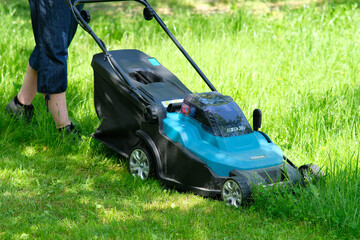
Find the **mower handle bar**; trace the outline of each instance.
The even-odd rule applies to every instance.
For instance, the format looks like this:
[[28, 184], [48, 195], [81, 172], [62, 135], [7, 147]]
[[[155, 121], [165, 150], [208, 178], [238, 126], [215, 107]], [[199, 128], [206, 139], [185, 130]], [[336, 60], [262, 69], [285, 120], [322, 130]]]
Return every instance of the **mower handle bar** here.
[[154, 17], [158, 23], [189, 62], [212, 91], [216, 91], [215, 87], [214, 87], [201, 70], [190, 56], [177, 40], [162, 20], [146, 0], [64, 0], [70, 8], [73, 14], [82, 28], [90, 34], [102, 50], [116, 74], [123, 79], [133, 93], [134, 92], [139, 97], [146, 102], [146, 100], [142, 98], [135, 87], [122, 71], [110, 53], [106, 48], [105, 44], [102, 40], [98, 38], [86, 21], [84, 20], [79, 11], [75, 6], [79, 4], [88, 3], [111, 2], [130, 1], [134, 1], [139, 3], [143, 5], [151, 11]]

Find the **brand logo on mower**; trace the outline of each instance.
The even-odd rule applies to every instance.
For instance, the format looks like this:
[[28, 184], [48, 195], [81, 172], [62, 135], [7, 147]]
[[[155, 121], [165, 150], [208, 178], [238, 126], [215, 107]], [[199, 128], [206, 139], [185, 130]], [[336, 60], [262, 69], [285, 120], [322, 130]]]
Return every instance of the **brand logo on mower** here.
[[245, 130], [245, 127], [244, 126], [241, 126], [237, 127], [227, 128], [227, 131], [228, 133], [237, 131], [241, 131]]

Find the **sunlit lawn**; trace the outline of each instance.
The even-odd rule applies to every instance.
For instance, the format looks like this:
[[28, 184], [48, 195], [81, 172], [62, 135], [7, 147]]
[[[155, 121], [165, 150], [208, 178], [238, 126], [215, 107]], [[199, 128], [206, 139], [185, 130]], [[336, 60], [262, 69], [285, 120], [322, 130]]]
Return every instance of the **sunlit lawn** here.
[[[223, 202], [165, 188], [158, 180], [143, 182], [133, 179], [127, 172], [126, 161], [90, 136], [99, 124], [93, 104], [93, 78], [90, 64], [93, 54], [100, 52], [94, 41], [80, 28], [69, 50], [69, 87], [67, 93], [70, 114], [81, 132], [83, 141], [75, 143], [59, 137], [40, 94], [35, 100], [36, 116], [30, 125], [15, 121], [5, 113], [5, 106], [17, 92], [21, 84], [28, 58], [34, 45], [27, 1], [0, 2], [0, 91], [4, 94], [0, 101], [0, 181], [0, 238], [25, 239], [42, 238], [123, 239], [302, 239], [359, 238], [360, 218], [359, 160], [360, 74], [360, 10], [355, 4], [306, 5], [294, 10], [286, 9], [254, 14], [247, 10], [236, 9], [226, 14], [193, 14], [189, 8], [176, 8], [171, 15], [163, 15], [163, 19], [221, 94], [232, 95], [250, 121], [253, 109], [260, 108], [263, 113], [263, 131], [267, 133], [295, 164], [314, 163], [322, 167], [327, 175], [326, 181], [306, 188], [287, 191], [280, 189], [254, 194], [254, 200], [239, 209], [227, 207]], [[209, 91], [154, 21], [145, 22], [137, 8], [113, 8], [104, 12], [99, 7], [88, 5], [92, 16], [91, 26], [111, 49], [135, 48], [155, 57], [175, 74], [194, 92]]]

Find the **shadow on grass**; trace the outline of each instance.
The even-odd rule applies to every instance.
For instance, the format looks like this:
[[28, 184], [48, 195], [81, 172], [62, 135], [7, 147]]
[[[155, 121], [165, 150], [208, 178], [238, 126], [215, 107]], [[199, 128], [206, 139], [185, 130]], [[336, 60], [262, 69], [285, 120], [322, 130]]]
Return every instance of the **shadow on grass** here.
[[[51, 236], [86, 239], [96, 236], [102, 238], [170, 238], [201, 239], [222, 238], [230, 236], [234, 238], [276, 238], [280, 233], [295, 239], [300, 237], [311, 238], [318, 236], [319, 232], [328, 238], [334, 238], [338, 235], [333, 232], [327, 233], [318, 221], [299, 220], [296, 216], [269, 215], [268, 209], [262, 210], [265, 205], [259, 205], [256, 211], [251, 207], [236, 209], [225, 206], [222, 202], [164, 188], [157, 180], [143, 182], [130, 176], [123, 161], [118, 164], [117, 155], [102, 145], [90, 139], [73, 144], [69, 141], [56, 139], [52, 142], [40, 140], [31, 135], [32, 126], [22, 127], [9, 126], [12, 136], [6, 141], [0, 139], [0, 159], [0, 204], [7, 207], [0, 207], [0, 230], [5, 238], [27, 236], [33, 238], [45, 238]], [[283, 202], [270, 203], [283, 210], [287, 199], [283, 197]]]
[[[143, 181], [134, 178], [128, 173], [124, 161], [118, 162], [117, 155], [102, 145], [89, 138], [74, 144], [69, 141], [56, 139], [52, 140], [43, 140], [33, 133], [33, 126], [15, 126], [9, 123], [8, 138], [3, 138], [4, 131], [0, 133], [0, 159], [0, 204], [7, 207], [0, 207], [0, 231], [4, 238], [15, 237], [45, 238], [52, 236], [87, 239], [96, 236], [102, 238], [174, 238], [197, 239], [223, 238], [229, 236], [236, 238], [260, 238], [264, 237], [264, 228], [273, 229], [267, 235], [276, 238], [280, 232], [295, 238], [302, 232], [302, 236], [317, 236], [317, 231], [324, 231], [320, 228], [300, 222], [301, 228], [294, 230], [294, 222], [284, 224], [283, 220], [271, 219], [264, 224], [265, 215], [246, 208], [236, 209], [228, 207], [222, 202], [164, 188], [157, 180]], [[12, 121], [5, 117], [1, 125], [6, 127], [6, 121]], [[303, 235], [303, 229], [309, 232]], [[43, 133], [52, 136], [49, 132]]]

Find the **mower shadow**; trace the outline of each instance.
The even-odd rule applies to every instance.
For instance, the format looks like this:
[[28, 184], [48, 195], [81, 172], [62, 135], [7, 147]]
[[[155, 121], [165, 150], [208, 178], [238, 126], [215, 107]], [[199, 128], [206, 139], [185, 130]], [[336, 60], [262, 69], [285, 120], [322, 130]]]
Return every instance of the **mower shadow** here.
[[[56, 148], [54, 144], [47, 145], [47, 150], [35, 140], [25, 139], [8, 143], [0, 142], [0, 147], [7, 150], [0, 154], [1, 159], [0, 166], [2, 170], [6, 169], [1, 176], [0, 189], [3, 193], [0, 197], [0, 202], [7, 208], [0, 208], [0, 217], [4, 220], [0, 224], [0, 231], [4, 233], [3, 237], [20, 236], [25, 232], [32, 238], [45, 238], [49, 236], [54, 236], [86, 239], [95, 236], [124, 239], [129, 238], [166, 238], [205, 239], [222, 238], [226, 236], [242, 239], [255, 237], [259, 238], [265, 237], [264, 230], [267, 226], [278, 230], [291, 238], [298, 239], [297, 232], [292, 229], [294, 219], [284, 226], [283, 218], [273, 218], [267, 222], [266, 211], [262, 213], [260, 209], [255, 211], [252, 207], [247, 206], [237, 209], [226, 206], [223, 202], [197, 196], [191, 193], [166, 188], [156, 180], [142, 181], [134, 178], [127, 172], [125, 160], [102, 144], [93, 140], [83, 143], [79, 143], [70, 150], [69, 143], [60, 141]], [[325, 232], [320, 225], [315, 227], [300, 221], [299, 225], [306, 230], [306, 238], [318, 237], [318, 231]], [[276, 238], [277, 231], [270, 231], [268, 238]], [[89, 149], [84, 152], [84, 147]]]

